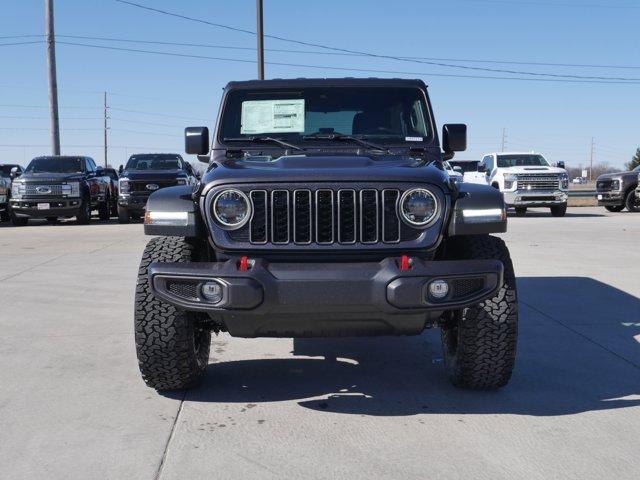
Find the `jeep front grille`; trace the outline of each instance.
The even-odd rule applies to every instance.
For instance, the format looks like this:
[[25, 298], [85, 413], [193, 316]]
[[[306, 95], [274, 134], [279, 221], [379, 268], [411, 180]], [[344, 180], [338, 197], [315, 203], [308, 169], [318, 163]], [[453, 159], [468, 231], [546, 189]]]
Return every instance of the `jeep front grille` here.
[[559, 187], [559, 177], [555, 174], [526, 174], [517, 176], [517, 190], [557, 190]]
[[339, 189], [319, 188], [286, 190], [282, 189], [266, 190], [252, 190], [248, 192], [253, 209], [253, 214], [247, 226], [241, 230], [230, 232], [230, 236], [237, 241], [245, 241], [257, 245], [269, 243], [276, 245], [296, 244], [297, 245], [368, 244], [400, 242], [404, 231], [408, 240], [413, 240], [419, 235], [419, 231], [403, 226], [397, 214], [396, 205], [400, 197], [400, 189], [355, 189], [349, 188]]

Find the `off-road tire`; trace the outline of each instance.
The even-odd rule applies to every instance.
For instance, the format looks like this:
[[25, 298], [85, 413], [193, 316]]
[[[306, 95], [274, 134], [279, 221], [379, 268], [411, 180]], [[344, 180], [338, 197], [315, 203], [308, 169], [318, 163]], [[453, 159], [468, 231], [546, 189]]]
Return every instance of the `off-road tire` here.
[[121, 224], [126, 224], [130, 223], [131, 219], [129, 212], [127, 209], [119, 206], [117, 208], [118, 222]]
[[567, 205], [566, 203], [561, 205], [553, 206], [550, 208], [551, 214], [554, 217], [564, 217], [566, 213], [567, 209]]
[[501, 239], [487, 235], [473, 235], [449, 238], [446, 247], [446, 258], [459, 260], [496, 259], [504, 264], [504, 274], [503, 283], [495, 296], [471, 307], [449, 313], [443, 316], [442, 331], [442, 340], [445, 363], [450, 380], [455, 386], [477, 390], [490, 390], [505, 386], [509, 381], [515, 364], [518, 329], [518, 316], [517, 293], [514, 270], [508, 249]]
[[110, 200], [108, 195], [107, 195], [104, 202], [100, 203], [99, 202], [98, 211], [99, 219], [102, 221], [109, 221], [110, 217]]
[[160, 391], [180, 389], [195, 385], [204, 375], [208, 363], [211, 338], [211, 332], [198, 326], [196, 314], [180, 310], [155, 298], [152, 294], [148, 279], [148, 266], [153, 262], [190, 262], [196, 259], [195, 248], [180, 237], [161, 237], [152, 239], [145, 248], [139, 270], [135, 298], [135, 339], [138, 362], [143, 379], [147, 385]]
[[631, 189], [627, 194], [625, 198], [625, 206], [629, 212], [640, 212], [640, 203], [638, 203], [638, 199], [636, 197], [635, 190]]
[[14, 215], [11, 215], [11, 221], [13, 225], [18, 227], [25, 226], [28, 224], [29, 218], [27, 217], [18, 217]]
[[76, 221], [78, 224], [85, 225], [90, 223], [91, 219], [91, 215], [92, 211], [90, 199], [85, 197], [82, 201], [76, 216]]
[[610, 212], [615, 213], [621, 212], [624, 208], [624, 205], [615, 205], [611, 206], [605, 206], [605, 209]]
[[515, 207], [515, 215], [519, 217], [523, 217], [526, 215], [527, 211], [527, 207]]

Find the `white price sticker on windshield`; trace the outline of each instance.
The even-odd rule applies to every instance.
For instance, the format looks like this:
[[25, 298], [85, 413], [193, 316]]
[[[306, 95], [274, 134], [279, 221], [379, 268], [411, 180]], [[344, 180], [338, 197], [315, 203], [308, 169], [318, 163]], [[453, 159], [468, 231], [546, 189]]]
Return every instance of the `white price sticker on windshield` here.
[[263, 133], [292, 132], [300, 133], [305, 131], [305, 99], [295, 99], [283, 100], [266, 100], [246, 101], [242, 102], [241, 115], [241, 134], [259, 134]]

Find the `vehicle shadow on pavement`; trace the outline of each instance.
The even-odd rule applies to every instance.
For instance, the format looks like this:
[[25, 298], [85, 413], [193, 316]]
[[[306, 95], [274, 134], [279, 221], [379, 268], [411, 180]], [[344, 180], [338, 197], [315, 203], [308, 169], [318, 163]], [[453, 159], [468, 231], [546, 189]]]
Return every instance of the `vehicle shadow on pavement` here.
[[[552, 216], [548, 209], [533, 210], [529, 209], [524, 217], [519, 217], [513, 210], [509, 210], [507, 214], [509, 218], [515, 218], [538, 217], [552, 217]], [[572, 208], [567, 212], [563, 218], [584, 218], [603, 217], [607, 216], [605, 214], [591, 213], [583, 213], [579, 211], [579, 208]]]
[[297, 400], [302, 407], [320, 411], [361, 415], [392, 416], [436, 413], [457, 414], [510, 414], [540, 416], [569, 415], [583, 412], [640, 406], [640, 299], [593, 279], [581, 277], [518, 278], [520, 297], [520, 328], [517, 366], [510, 384], [502, 390], [491, 392], [462, 391], [449, 384], [441, 357], [439, 331], [428, 331], [417, 337], [340, 338], [332, 339], [294, 339], [294, 358], [234, 361], [211, 364], [201, 387], [188, 391], [187, 400], [196, 402], [251, 403]]

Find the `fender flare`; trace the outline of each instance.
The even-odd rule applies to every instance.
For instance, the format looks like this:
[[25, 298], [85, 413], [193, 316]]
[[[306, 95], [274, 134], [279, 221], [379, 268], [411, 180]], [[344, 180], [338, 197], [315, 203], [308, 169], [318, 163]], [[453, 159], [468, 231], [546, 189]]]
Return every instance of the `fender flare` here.
[[507, 232], [507, 220], [506, 209], [502, 192], [489, 185], [472, 184], [463, 182], [458, 184], [458, 196], [454, 203], [448, 229], [449, 236], [499, 233]]
[[201, 233], [202, 222], [197, 203], [193, 197], [194, 187], [188, 185], [163, 188], [151, 194], [147, 201], [145, 216], [144, 231], [146, 235], [159, 236], [199, 237]]

